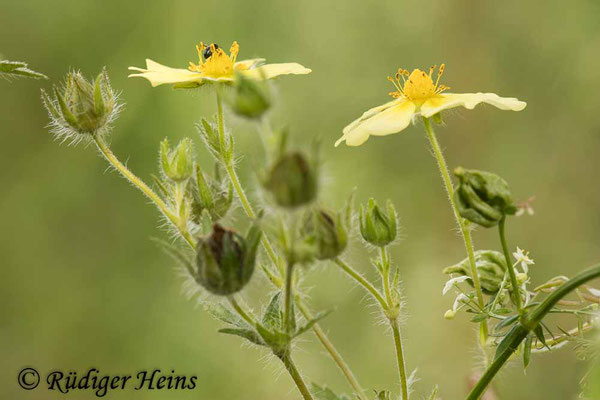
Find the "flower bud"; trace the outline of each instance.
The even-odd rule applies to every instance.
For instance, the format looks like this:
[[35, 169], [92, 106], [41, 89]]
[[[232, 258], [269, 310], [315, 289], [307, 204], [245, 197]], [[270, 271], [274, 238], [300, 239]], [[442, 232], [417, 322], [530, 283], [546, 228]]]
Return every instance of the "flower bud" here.
[[226, 102], [234, 113], [242, 117], [253, 119], [259, 118], [270, 108], [271, 102], [267, 86], [265, 82], [260, 82], [249, 79], [240, 74], [236, 74], [234, 84], [232, 90], [224, 97]]
[[199, 239], [196, 250], [196, 264], [197, 268], [196, 281], [207, 290], [213, 294], [226, 296], [239, 291], [249, 282], [254, 270], [257, 247], [261, 236], [260, 230], [255, 226], [251, 227], [246, 238], [231, 230], [226, 229], [215, 223], [211, 236]]
[[365, 241], [376, 246], [382, 247], [387, 245], [395, 240], [397, 233], [397, 215], [393, 204], [389, 199], [387, 202], [387, 213], [384, 213], [379, 207], [373, 198], [370, 198], [366, 209], [361, 205], [360, 210], [360, 232]]
[[451, 320], [455, 318], [456, 312], [450, 309], [446, 311], [444, 315], [444, 318], [448, 320]]
[[508, 185], [506, 181], [497, 175], [489, 172], [474, 170], [467, 170], [461, 167], [455, 169], [454, 174], [459, 178], [459, 184], [454, 194], [454, 199], [460, 214], [464, 218], [483, 227], [492, 227], [498, 224], [505, 215], [514, 215], [518, 208], [514, 205]]
[[317, 192], [317, 180], [315, 168], [311, 166], [304, 156], [298, 152], [291, 152], [282, 154], [271, 168], [264, 183], [265, 188], [271, 193], [276, 203], [282, 207], [291, 208], [297, 207], [311, 202], [316, 196]]
[[52, 97], [42, 90], [42, 99], [52, 121], [52, 130], [57, 136], [75, 139], [81, 139], [80, 135], [92, 135], [104, 133], [115, 118], [121, 106], [117, 101], [115, 93], [110, 85], [107, 73], [104, 69], [93, 82], [88, 81], [78, 72], [67, 73], [65, 87], [61, 90], [55, 86], [54, 91], [54, 96]]
[[168, 140], [165, 138], [160, 145], [160, 161], [163, 173], [170, 179], [176, 182], [181, 182], [191, 178], [194, 168], [194, 164], [193, 147], [192, 142], [189, 138], [185, 138], [179, 142], [175, 149], [170, 149]]
[[320, 260], [332, 259], [340, 255], [345, 249], [347, 245], [347, 233], [342, 221], [342, 218], [340, 213], [323, 209], [315, 209], [307, 212], [305, 216], [304, 223], [301, 230], [301, 234], [315, 244], [315, 257]]
[[516, 276], [518, 284], [520, 284], [520, 285], [526, 282], [529, 278], [527, 274], [525, 273], [518, 273]]
[[[479, 250], [474, 253], [477, 271], [480, 281], [481, 287], [484, 293], [491, 294], [497, 293], [505, 276], [506, 266], [505, 258], [502, 253], [491, 250]], [[453, 266], [447, 267], [442, 271], [446, 274], [456, 274], [469, 277], [466, 281], [473, 287], [473, 283], [469, 259], [466, 258], [459, 263]]]
[[192, 214], [192, 218], [196, 223], [200, 223], [204, 210], [208, 212], [212, 221], [217, 221], [226, 215], [231, 206], [233, 197], [233, 188], [231, 182], [225, 183], [220, 181], [218, 174], [214, 179], [208, 176], [205, 176], [198, 166], [196, 166], [196, 178], [193, 182]]

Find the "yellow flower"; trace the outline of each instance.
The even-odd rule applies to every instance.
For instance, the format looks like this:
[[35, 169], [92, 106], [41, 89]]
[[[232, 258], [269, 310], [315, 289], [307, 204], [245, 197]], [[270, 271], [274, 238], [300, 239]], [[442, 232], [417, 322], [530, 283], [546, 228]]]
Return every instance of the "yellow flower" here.
[[394, 100], [365, 112], [362, 116], [344, 128], [342, 137], [336, 142], [336, 147], [344, 140], [348, 146], [358, 146], [364, 143], [371, 135], [382, 136], [400, 132], [410, 124], [414, 117], [419, 115], [428, 118], [444, 110], [461, 106], [471, 110], [480, 103], [488, 103], [502, 110], [522, 111], [527, 104], [515, 98], [504, 98], [492, 93], [468, 93], [464, 94], [442, 93], [450, 88], [439, 83], [445, 68], [443, 63], [439, 69], [435, 83], [431, 76], [437, 67], [431, 67], [429, 73], [416, 69], [411, 73], [407, 70], [400, 68], [394, 78], [388, 77], [397, 90], [389, 93]]
[[175, 88], [195, 88], [207, 82], [215, 82], [232, 83], [234, 79], [234, 73], [239, 73], [248, 78], [259, 80], [276, 78], [281, 75], [292, 74], [307, 74], [312, 71], [297, 63], [283, 63], [262, 65], [265, 59], [259, 58], [240, 61], [236, 61], [239, 50], [239, 46], [237, 42], [232, 43], [229, 56], [217, 45], [212, 43], [208, 46], [202, 43], [196, 46], [199, 58], [198, 65], [190, 62], [188, 69], [178, 69], [165, 66], [146, 58], [146, 69], [134, 67], [128, 69], [141, 72], [132, 74], [128, 77], [142, 77], [147, 79], [153, 87], [165, 84], [173, 84]]

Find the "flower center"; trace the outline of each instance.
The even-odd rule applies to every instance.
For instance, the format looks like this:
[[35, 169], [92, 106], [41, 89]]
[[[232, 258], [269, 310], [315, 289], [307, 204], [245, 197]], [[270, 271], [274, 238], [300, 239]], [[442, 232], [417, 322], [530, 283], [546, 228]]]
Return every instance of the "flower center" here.
[[188, 69], [194, 72], [200, 72], [203, 76], [211, 78], [229, 77], [233, 76], [234, 66], [239, 50], [239, 45], [234, 41], [230, 49], [230, 55], [228, 55], [217, 45], [213, 43], [208, 46], [201, 42], [196, 48], [198, 53], [199, 60], [198, 64], [191, 63], [190, 61]]
[[437, 66], [431, 67], [428, 74], [420, 69], [415, 69], [410, 74], [408, 70], [400, 68], [393, 78], [388, 76], [387, 78], [394, 85], [397, 90], [389, 93], [393, 98], [405, 98], [414, 102], [421, 103], [429, 99], [450, 88], [444, 85], [439, 85], [439, 81], [445, 69], [445, 65], [443, 63], [439, 68], [435, 84], [431, 77]]

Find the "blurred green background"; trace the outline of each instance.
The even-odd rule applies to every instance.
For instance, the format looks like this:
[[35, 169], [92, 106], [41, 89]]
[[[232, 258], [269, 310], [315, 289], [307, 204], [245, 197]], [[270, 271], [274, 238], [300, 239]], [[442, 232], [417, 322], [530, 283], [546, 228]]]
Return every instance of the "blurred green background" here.
[[[112, 134], [112, 149], [146, 180], [156, 169], [157, 145], [162, 138], [197, 137], [193, 125], [201, 117], [215, 113], [213, 98], [206, 92], [153, 88], [144, 80], [127, 78], [127, 66], [143, 66], [146, 56], [167, 65], [184, 67], [196, 57], [194, 46], [200, 40], [228, 45], [235, 39], [241, 44], [240, 59], [261, 56], [273, 62], [297, 61], [313, 69], [310, 76], [284, 77], [278, 83], [278, 104], [272, 114], [273, 126], [289, 125], [296, 143], [305, 144], [315, 136], [324, 140], [326, 180], [321, 199], [339, 207], [355, 185], [359, 200], [393, 198], [401, 216], [402, 240], [392, 252], [401, 268], [406, 302], [404, 331], [409, 369], [418, 368], [415, 399], [426, 395], [436, 383], [444, 400], [464, 398], [468, 377], [481, 362], [474, 346], [475, 328], [463, 314], [451, 322], [441, 318], [454, 299], [441, 296], [443, 267], [463, 258], [464, 251], [421, 126], [410, 127], [403, 134], [371, 139], [361, 148], [332, 147], [345, 125], [367, 109], [387, 101], [391, 87], [385, 78], [399, 67], [411, 69], [446, 62], [444, 82], [456, 92], [489, 91], [526, 100], [529, 106], [521, 113], [502, 112], [489, 106], [449, 112], [438, 132], [450, 165], [492, 170], [507, 179], [519, 200], [535, 195], [535, 216], [513, 219], [508, 226], [510, 247], [526, 247], [535, 260], [533, 284], [540, 283], [558, 274], [571, 275], [600, 259], [600, 156], [600, 119], [598, 94], [600, 87], [600, 1], [571, 2], [413, 1], [212, 1], [19, 1], [0, 5], [0, 51], [7, 59], [22, 60], [52, 78], [49, 82], [28, 80], [0, 81], [0, 179], [3, 185], [0, 200], [2, 278], [0, 282], [0, 392], [2, 398], [43, 399], [62, 397], [41, 388], [27, 393], [15, 384], [18, 369], [30, 364], [44, 373], [54, 369], [85, 371], [93, 365], [104, 373], [121, 374], [156, 368], [200, 377], [195, 391], [110, 392], [108, 399], [293, 399], [300, 398], [280, 365], [263, 351], [241, 345], [238, 339], [216, 333], [220, 325], [182, 294], [182, 281], [150, 237], [162, 236], [156, 212], [140, 194], [108, 168], [93, 147], [58, 145], [44, 127], [48, 120], [39, 100], [39, 87], [49, 88], [73, 67], [92, 77], [105, 65], [127, 105]], [[391, 341], [362, 292], [331, 265], [322, 265], [306, 274], [316, 308], [336, 308], [322, 324], [366, 388], [398, 390]], [[577, 361], [573, 351], [566, 349], [535, 357], [525, 376], [518, 360], [501, 374], [496, 386], [503, 399], [576, 399], [585, 364]], [[295, 354], [308, 380], [324, 383], [338, 391], [348, 391], [346, 383], [311, 335], [305, 335]], [[256, 180], [251, 168], [263, 162], [255, 125], [234, 120], [244, 183], [252, 186]], [[345, 257], [373, 278], [368, 254], [357, 242]], [[496, 230], [479, 230], [475, 235], [477, 248], [497, 248]], [[268, 285], [257, 277], [252, 293], [267, 292]], [[96, 398], [90, 390], [67, 395], [74, 399]], [[207, 152], [198, 152], [204, 166], [210, 164]]]

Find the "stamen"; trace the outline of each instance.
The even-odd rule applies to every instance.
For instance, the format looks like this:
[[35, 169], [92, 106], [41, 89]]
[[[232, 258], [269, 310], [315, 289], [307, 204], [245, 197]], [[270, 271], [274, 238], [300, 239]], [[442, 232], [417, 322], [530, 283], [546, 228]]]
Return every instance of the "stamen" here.
[[437, 67], [437, 65], [433, 65], [435, 66], [430, 67], [429, 76], [431, 77], [433, 73]]
[[442, 76], [444, 72], [445, 68], [445, 64], [441, 64], [439, 68], [437, 79], [435, 85], [435, 87], [437, 87], [439, 83], [440, 79]]
[[201, 65], [203, 64], [203, 60], [202, 53], [203, 52], [205, 47], [203, 43], [201, 42], [200, 41], [200, 45], [196, 45], [196, 49], [198, 54], [199, 61], [199, 65]]
[[232, 62], [235, 63], [239, 50], [239, 46], [237, 42], [238, 41], [234, 41], [230, 49], [230, 57]]
[[398, 83], [391, 77], [389, 76], [388, 75], [387, 80], [391, 82], [399, 92], [402, 92], [402, 90]]

